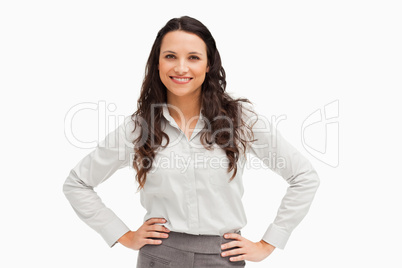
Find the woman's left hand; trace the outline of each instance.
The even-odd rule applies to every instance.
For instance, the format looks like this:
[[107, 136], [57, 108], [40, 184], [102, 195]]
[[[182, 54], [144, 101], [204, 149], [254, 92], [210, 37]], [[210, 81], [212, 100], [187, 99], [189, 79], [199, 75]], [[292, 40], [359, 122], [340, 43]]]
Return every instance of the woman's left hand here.
[[[249, 261], [258, 262], [263, 260], [267, 257], [274, 251], [275, 248], [276, 247], [262, 240], [258, 242], [253, 242], [243, 237], [239, 234], [233, 233], [228, 233], [224, 235], [224, 238], [229, 239], [234, 239], [237, 241], [232, 241], [221, 245], [222, 253], [220, 254], [224, 257], [230, 256], [230, 259], [229, 260], [234, 262], [237, 261], [247, 260]], [[241, 256], [231, 257], [233, 255], [239, 255]], [[230, 249], [234, 247], [238, 247], [239, 248]]]

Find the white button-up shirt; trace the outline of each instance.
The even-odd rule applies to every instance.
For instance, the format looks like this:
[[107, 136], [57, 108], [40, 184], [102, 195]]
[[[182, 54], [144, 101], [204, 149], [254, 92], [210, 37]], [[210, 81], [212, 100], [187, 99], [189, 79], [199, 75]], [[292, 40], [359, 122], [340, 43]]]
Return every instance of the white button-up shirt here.
[[[189, 140], [170, 115], [167, 104], [163, 104], [162, 130], [169, 136], [170, 141], [167, 147], [158, 149], [151, 169], [148, 174], [144, 188], [140, 190], [140, 202], [147, 212], [144, 218], [144, 222], [150, 218], [159, 217], [168, 221], [162, 224], [172, 231], [205, 235], [222, 235], [229, 232], [236, 232], [244, 227], [247, 221], [242, 201], [244, 191], [242, 177], [246, 161], [242, 153], [239, 157], [237, 174], [233, 180], [229, 182], [234, 170], [228, 173], [227, 168], [229, 163], [224, 150], [215, 144], [212, 150], [205, 149], [201, 143], [200, 136], [204, 125], [202, 112]], [[130, 115], [91, 152], [80, 161], [71, 171], [63, 185], [63, 191], [77, 215], [88, 225], [100, 234], [111, 248], [121, 236], [130, 230], [127, 226], [112, 210], [105, 206], [93, 188], [112, 176], [115, 171], [132, 164], [134, 150], [132, 141], [138, 137], [141, 130], [138, 126], [133, 134], [134, 124]], [[264, 233], [262, 239], [280, 249], [284, 248], [293, 230], [307, 214], [319, 184], [318, 175], [308, 160], [281, 136], [280, 132], [262, 115], [257, 116], [244, 109], [243, 118], [248, 124], [253, 124], [254, 138], [258, 140], [247, 147], [246, 153], [257, 157], [288, 182], [289, 186], [277, 212], [277, 216]], [[251, 104], [242, 105], [255, 111]], [[165, 137], [161, 145], [166, 144]]]

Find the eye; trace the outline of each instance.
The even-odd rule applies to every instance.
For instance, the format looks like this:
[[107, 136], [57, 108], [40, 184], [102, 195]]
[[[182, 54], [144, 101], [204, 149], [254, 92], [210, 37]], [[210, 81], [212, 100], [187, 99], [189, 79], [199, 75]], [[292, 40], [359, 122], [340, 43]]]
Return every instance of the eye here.
[[190, 59], [193, 60], [198, 60], [201, 59], [197, 56], [190, 56]]
[[165, 56], [165, 58], [169, 59], [173, 59], [176, 57], [174, 55], [170, 54], [169, 54]]

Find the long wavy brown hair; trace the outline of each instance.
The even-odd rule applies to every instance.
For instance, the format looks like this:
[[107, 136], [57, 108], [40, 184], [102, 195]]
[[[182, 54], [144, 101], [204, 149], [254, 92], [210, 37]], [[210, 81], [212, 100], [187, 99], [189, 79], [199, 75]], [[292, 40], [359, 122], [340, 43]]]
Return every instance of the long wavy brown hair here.
[[[224, 149], [229, 161], [228, 173], [234, 169], [230, 182], [237, 174], [237, 163], [240, 153], [240, 143], [243, 148], [243, 153], [245, 157], [247, 143], [255, 141], [243, 139], [247, 137], [254, 138], [250, 125], [246, 125], [242, 117], [242, 102], [252, 103], [246, 98], [234, 99], [226, 93], [226, 76], [215, 41], [210, 32], [199, 20], [186, 16], [169, 20], [165, 26], [158, 32], [147, 61], [143, 83], [137, 105], [137, 110], [130, 117], [135, 123], [134, 132], [138, 125], [141, 129], [139, 137], [133, 141], [134, 147], [134, 153], [133, 166], [136, 171], [136, 179], [139, 184], [138, 189], [142, 189], [146, 181], [147, 173], [152, 167], [153, 160], [159, 147], [165, 148], [169, 143], [169, 136], [162, 130], [163, 108], [155, 104], [167, 103], [167, 89], [160, 79], [158, 67], [161, 44], [164, 36], [170, 31], [183, 31], [195, 34], [205, 42], [207, 49], [207, 55], [209, 70], [202, 85], [201, 94], [201, 106], [205, 124], [200, 137], [203, 146], [209, 150], [214, 143]], [[163, 136], [167, 140], [166, 144], [162, 146]]]

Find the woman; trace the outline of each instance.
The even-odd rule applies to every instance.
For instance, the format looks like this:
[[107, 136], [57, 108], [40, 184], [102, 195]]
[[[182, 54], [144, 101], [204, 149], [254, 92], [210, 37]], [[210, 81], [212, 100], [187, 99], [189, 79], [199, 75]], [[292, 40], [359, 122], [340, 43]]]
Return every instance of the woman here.
[[[154, 43], [148, 60], [137, 111], [130, 116], [93, 151], [78, 163], [64, 183], [63, 190], [78, 216], [103, 237], [111, 248], [118, 242], [127, 247], [139, 251], [137, 267], [244, 267], [247, 261], [261, 261], [271, 254], [276, 247], [283, 249], [291, 233], [307, 213], [319, 184], [319, 179], [311, 163], [283, 138], [279, 132], [262, 117], [257, 115], [248, 99], [233, 99], [225, 91], [226, 85], [225, 74], [215, 42], [209, 30], [196, 19], [186, 16], [170, 20], [159, 32]], [[243, 193], [242, 175], [247, 153], [256, 156], [287, 181], [290, 185], [283, 199], [276, 218], [258, 242], [252, 242], [241, 235], [241, 228], [246, 225], [246, 217], [241, 200]], [[117, 170], [131, 164], [135, 169], [143, 207], [147, 210], [143, 225], [132, 232], [113, 212], [103, 204], [93, 188], [107, 179]], [[117, 138], [117, 147], [106, 143]]]

